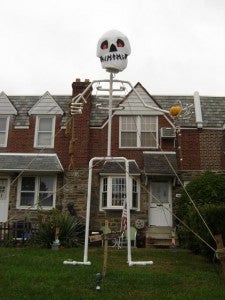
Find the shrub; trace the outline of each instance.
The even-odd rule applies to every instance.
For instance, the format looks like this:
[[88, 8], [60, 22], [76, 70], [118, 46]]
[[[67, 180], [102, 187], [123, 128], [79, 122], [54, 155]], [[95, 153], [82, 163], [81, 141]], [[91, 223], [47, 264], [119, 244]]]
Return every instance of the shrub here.
[[186, 187], [186, 191], [183, 192], [180, 199], [177, 199], [176, 207], [176, 213], [178, 217], [182, 219], [188, 213], [188, 208], [193, 206], [190, 200], [188, 194], [196, 205], [198, 207], [205, 204], [225, 204], [225, 176], [212, 173], [213, 172], [207, 172], [202, 175], [198, 176], [191, 181]]
[[[199, 208], [200, 213], [213, 234], [213, 236], [217, 234], [222, 234], [223, 238], [225, 238], [225, 205], [221, 205], [205, 204]], [[191, 232], [182, 226], [178, 226], [178, 233], [181, 245], [191, 250], [195, 253], [199, 253], [211, 258], [213, 257], [214, 253], [208, 246]], [[203, 223], [195, 209], [190, 207], [188, 212], [185, 218], [185, 223], [205, 241], [213, 248], [216, 249], [216, 245], [214, 240]]]
[[[221, 175], [210, 173], [212, 172], [206, 172], [206, 173], [196, 178], [186, 186], [186, 190], [178, 201], [177, 204], [177, 216], [204, 240], [215, 249], [216, 245], [213, 239], [190, 200], [188, 193], [194, 202], [213, 235], [220, 234], [225, 238], [225, 177]], [[191, 249], [194, 253], [200, 253], [211, 258], [214, 253], [209, 247], [181, 224], [178, 223], [177, 230], [181, 246]]]
[[60, 241], [60, 245], [67, 247], [71, 247], [78, 246], [83, 243], [84, 237], [84, 229], [85, 227], [81, 220], [75, 217], [69, 215], [63, 214], [56, 210], [52, 210], [43, 216], [42, 213], [39, 217], [39, 226], [38, 231], [34, 239], [35, 244], [37, 244], [42, 247], [50, 247], [57, 237]]

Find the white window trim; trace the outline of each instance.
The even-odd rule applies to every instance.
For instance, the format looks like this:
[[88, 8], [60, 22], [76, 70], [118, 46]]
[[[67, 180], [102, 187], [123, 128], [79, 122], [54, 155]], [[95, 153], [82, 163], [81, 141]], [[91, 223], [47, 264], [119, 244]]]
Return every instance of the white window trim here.
[[[37, 117], [36, 115], [35, 129], [34, 144], [34, 148], [54, 148], [55, 132], [55, 128], [56, 118], [55, 116], [43, 115], [38, 115]], [[47, 118], [52, 119], [52, 127], [51, 140], [51, 144], [49, 145], [39, 145], [37, 144], [38, 140], [38, 129], [41, 117], [42, 118]]]
[[[112, 179], [115, 178], [125, 178], [125, 176], [117, 175], [110, 175], [112, 176], [105, 175], [107, 176], [102, 176], [100, 179], [100, 198], [99, 209], [100, 211], [111, 210], [122, 210], [123, 208], [123, 206], [118, 206], [112, 205]], [[132, 207], [132, 199], [130, 199], [130, 208], [131, 210], [140, 211], [140, 178], [137, 177], [133, 178], [129, 177], [129, 185], [131, 185], [131, 194], [133, 194], [133, 189], [132, 191], [133, 186], [133, 182], [132, 184], [133, 179], [135, 179], [137, 183], [137, 189], [138, 197], [137, 202], [137, 207]], [[107, 178], [107, 206], [105, 207], [102, 206], [102, 204], [103, 180], [105, 178]]]
[[8, 116], [0, 115], [0, 118], [6, 118], [6, 122], [5, 135], [5, 139], [3, 144], [0, 144], [0, 147], [7, 147], [8, 139], [9, 126], [10, 116]]
[[[53, 204], [52, 206], [39, 206], [37, 200], [39, 192], [38, 186], [39, 182], [39, 178], [42, 176], [46, 176], [44, 175], [24, 175], [26, 176], [22, 176], [18, 179], [17, 192], [17, 197], [16, 208], [19, 209], [23, 209], [36, 210], [40, 208], [41, 207], [42, 210], [50, 210], [54, 208], [55, 208], [56, 200], [56, 192], [57, 180], [57, 176], [54, 175], [49, 177], [53, 177], [54, 180], [53, 185]], [[22, 178], [25, 177], [35, 177], [35, 191], [34, 205], [32, 206], [20, 205], [21, 198], [21, 194]]]
[[119, 121], [119, 148], [126, 149], [141, 149], [158, 149], [159, 143], [158, 138], [158, 116], [152, 115], [144, 115], [152, 117], [151, 116], [156, 118], [156, 145], [155, 147], [151, 146], [141, 146], [141, 115], [134, 115], [133, 118], [136, 118], [136, 123], [137, 129], [136, 133], [137, 141], [137, 146], [122, 146], [121, 143], [122, 124], [122, 117], [124, 117], [125, 116], [120, 116]]

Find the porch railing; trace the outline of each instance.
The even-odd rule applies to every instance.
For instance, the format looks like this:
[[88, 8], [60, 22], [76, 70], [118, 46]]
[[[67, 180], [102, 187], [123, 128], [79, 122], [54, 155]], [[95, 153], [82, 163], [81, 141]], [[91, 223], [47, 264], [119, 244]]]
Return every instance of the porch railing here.
[[4, 223], [0, 223], [0, 242], [13, 241], [19, 241], [24, 242], [29, 240], [37, 233], [38, 229], [38, 225], [29, 222], [21, 221], [16, 221], [18, 222], [10, 223], [6, 222]]

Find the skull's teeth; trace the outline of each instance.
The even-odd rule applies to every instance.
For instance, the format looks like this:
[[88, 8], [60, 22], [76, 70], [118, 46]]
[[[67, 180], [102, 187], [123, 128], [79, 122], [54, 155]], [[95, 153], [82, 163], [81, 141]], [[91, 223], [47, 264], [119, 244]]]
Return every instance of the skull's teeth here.
[[109, 54], [103, 57], [103, 56], [100, 57], [100, 61], [103, 62], [115, 60], [126, 60], [128, 55], [126, 54]]

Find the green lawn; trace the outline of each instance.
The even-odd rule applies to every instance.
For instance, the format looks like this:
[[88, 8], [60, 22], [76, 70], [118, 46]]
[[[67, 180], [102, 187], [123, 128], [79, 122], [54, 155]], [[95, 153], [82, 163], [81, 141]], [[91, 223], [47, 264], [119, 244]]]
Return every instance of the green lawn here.
[[91, 262], [91, 266], [81, 266], [63, 265], [63, 261], [70, 259], [78, 261], [83, 261], [83, 248], [63, 249], [56, 251], [49, 249], [25, 248], [1, 248], [0, 250], [0, 299], [3, 300], [11, 299], [15, 300], [20, 299], [50, 299], [138, 299], [189, 299], [193, 300], [206, 299], [225, 299], [225, 277], [222, 275], [220, 265], [207, 262], [203, 257], [191, 254], [190, 252], [183, 250], [177, 250], [175, 253], [168, 249], [136, 249], [132, 250], [132, 257], [134, 261], [153, 260], [154, 265], [150, 266], [137, 266], [129, 267], [126, 262], [127, 258], [127, 253], [126, 249], [119, 250], [109, 249], [108, 257], [107, 272], [106, 276], [101, 283], [101, 291], [96, 291], [96, 274], [102, 272], [103, 256], [103, 247], [89, 248], [89, 259]]

